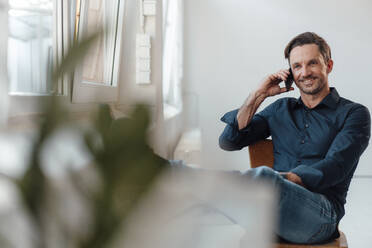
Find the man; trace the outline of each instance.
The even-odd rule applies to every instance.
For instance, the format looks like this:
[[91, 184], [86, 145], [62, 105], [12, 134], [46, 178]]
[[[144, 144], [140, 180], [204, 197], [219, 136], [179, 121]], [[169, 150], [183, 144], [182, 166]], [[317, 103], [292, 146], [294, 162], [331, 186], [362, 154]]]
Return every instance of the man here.
[[297, 36], [290, 41], [284, 52], [293, 74], [294, 81], [300, 92], [300, 99], [286, 97], [278, 100], [256, 114], [258, 107], [268, 97], [285, 93], [288, 89], [278, 86], [280, 82], [285, 81], [290, 74], [289, 70], [281, 70], [266, 77], [250, 95], [239, 109], [227, 113], [220, 119], [227, 124], [219, 140], [221, 148], [227, 150], [239, 150], [271, 135], [274, 147], [274, 170], [265, 166], [250, 170], [248, 174], [261, 178], [269, 179], [279, 189], [279, 223], [277, 234], [288, 241], [307, 244], [324, 242], [339, 237], [338, 224], [344, 214], [344, 206], [349, 185], [361, 155], [368, 145], [370, 134], [370, 117], [368, 109], [362, 105], [340, 97], [335, 88], [329, 88], [328, 75], [332, 70], [333, 66], [330, 48], [324, 39], [313, 33], [307, 32]]

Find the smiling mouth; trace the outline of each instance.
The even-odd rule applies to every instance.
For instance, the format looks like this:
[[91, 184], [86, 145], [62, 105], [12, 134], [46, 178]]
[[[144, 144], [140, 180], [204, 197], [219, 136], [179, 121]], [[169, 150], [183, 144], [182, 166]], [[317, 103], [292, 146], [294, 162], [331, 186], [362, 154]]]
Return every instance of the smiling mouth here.
[[309, 78], [311, 79], [306, 79], [298, 80], [306, 86], [311, 86], [315, 80], [317, 78]]

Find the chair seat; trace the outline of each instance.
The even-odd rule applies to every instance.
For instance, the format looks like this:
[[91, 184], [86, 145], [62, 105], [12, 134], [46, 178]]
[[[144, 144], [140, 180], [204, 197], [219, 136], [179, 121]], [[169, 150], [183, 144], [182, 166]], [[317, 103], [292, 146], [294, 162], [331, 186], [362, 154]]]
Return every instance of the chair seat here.
[[283, 242], [276, 244], [276, 248], [348, 248], [347, 241], [345, 236], [343, 232], [340, 232], [340, 237], [331, 242], [323, 244], [315, 245], [304, 245], [285, 243]]

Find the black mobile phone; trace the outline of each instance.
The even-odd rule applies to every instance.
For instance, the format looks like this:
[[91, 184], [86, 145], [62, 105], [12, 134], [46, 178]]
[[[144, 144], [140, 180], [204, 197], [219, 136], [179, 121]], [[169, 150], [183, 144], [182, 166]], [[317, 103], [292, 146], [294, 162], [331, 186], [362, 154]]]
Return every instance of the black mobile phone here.
[[289, 71], [290, 73], [285, 82], [286, 90], [289, 91], [294, 81], [294, 80], [291, 68], [289, 68]]

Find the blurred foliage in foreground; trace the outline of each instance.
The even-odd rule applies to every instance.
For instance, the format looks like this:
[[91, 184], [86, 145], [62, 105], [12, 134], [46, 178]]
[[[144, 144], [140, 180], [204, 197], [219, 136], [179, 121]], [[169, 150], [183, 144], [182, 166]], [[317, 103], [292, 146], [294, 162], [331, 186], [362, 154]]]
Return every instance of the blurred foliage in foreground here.
[[[74, 235], [61, 228], [57, 230], [68, 245], [62, 247], [108, 247], [119, 232], [125, 230], [125, 219], [141, 197], [150, 187], [154, 179], [165, 167], [166, 161], [155, 155], [147, 144], [147, 130], [150, 121], [149, 113], [145, 106], [138, 105], [129, 118], [113, 120], [108, 105], [101, 105], [91, 123], [94, 128], [86, 129], [79, 129], [85, 138], [85, 145], [91, 153], [94, 162], [88, 168], [95, 173], [97, 180], [93, 180], [93, 189], [81, 185], [81, 178], [85, 177], [84, 171], [69, 173], [69, 177], [79, 196], [88, 202], [89, 224], [84, 235]], [[48, 206], [53, 189], [51, 179], [44, 173], [41, 163], [41, 154], [43, 146], [52, 134], [67, 123], [70, 123], [68, 111], [62, 107], [57, 96], [53, 96], [50, 100], [43, 102], [45, 118], [39, 126], [38, 135], [33, 145], [28, 167], [23, 176], [16, 181], [23, 202], [35, 228], [36, 237], [35, 246], [41, 248], [54, 246], [48, 239], [47, 235], [49, 226], [48, 221]], [[57, 70], [53, 78], [55, 82], [67, 73], [71, 73], [98, 35], [97, 34], [88, 38], [80, 44], [75, 44]], [[61, 247], [61, 244], [56, 245], [55, 247]]]

